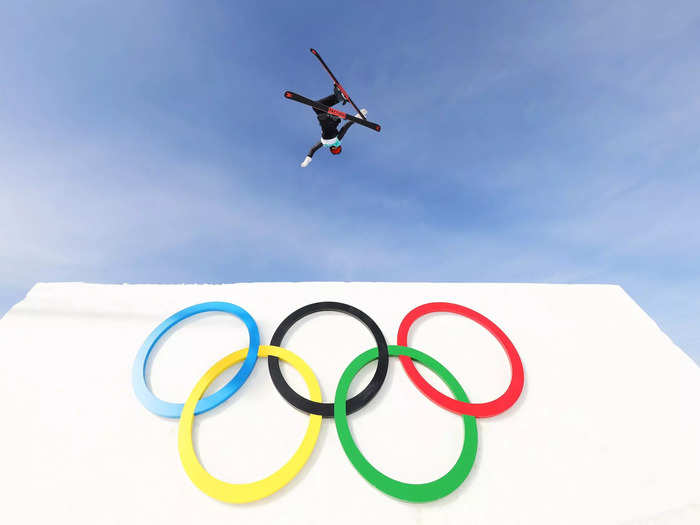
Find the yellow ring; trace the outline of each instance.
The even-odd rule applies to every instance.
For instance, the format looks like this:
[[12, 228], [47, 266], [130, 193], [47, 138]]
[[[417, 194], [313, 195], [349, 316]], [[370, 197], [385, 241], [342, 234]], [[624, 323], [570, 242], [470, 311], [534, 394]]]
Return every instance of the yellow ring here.
[[[188, 476], [197, 487], [212, 498], [229, 503], [245, 503], [255, 501], [270, 495], [285, 486], [301, 469], [311, 455], [320, 431], [322, 415], [310, 415], [310, 421], [301, 445], [291, 459], [280, 469], [266, 478], [251, 483], [235, 484], [224, 482], [210, 475], [200, 464], [195, 452], [192, 437], [192, 430], [195, 406], [208, 387], [225, 369], [245, 359], [248, 349], [246, 348], [226, 356], [209, 369], [196, 385], [184, 405], [179, 422], [178, 437], [178, 448], [182, 464]], [[302, 376], [308, 388], [311, 400], [321, 403], [321, 393], [319, 384], [311, 368], [298, 356], [283, 348], [265, 345], [259, 345], [258, 357], [275, 356], [291, 364]]]

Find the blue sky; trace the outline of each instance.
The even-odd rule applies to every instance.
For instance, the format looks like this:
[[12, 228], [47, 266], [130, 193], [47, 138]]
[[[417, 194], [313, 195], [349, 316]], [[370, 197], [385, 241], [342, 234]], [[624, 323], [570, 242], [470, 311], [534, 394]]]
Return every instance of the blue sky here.
[[[700, 4], [692, 2], [581, 2], [573, 6], [562, 3], [376, 2], [331, 3], [293, 2], [155, 2], [68, 2], [41, 7], [17, 1], [0, 9], [0, 315], [21, 299], [36, 281], [151, 282], [224, 282], [282, 280], [482, 281], [620, 284], [680, 347], [700, 363], [700, 260]], [[298, 166], [320, 132], [311, 110], [281, 97], [286, 88], [317, 99], [330, 93], [332, 84], [307, 48], [318, 49], [354, 98], [384, 130], [379, 134], [355, 125], [348, 133], [339, 159], [321, 150], [307, 169]]]

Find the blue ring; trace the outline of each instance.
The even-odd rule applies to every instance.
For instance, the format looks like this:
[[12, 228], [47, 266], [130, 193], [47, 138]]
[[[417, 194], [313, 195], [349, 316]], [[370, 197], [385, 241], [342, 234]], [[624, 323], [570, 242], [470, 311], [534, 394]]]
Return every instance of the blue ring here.
[[234, 377], [224, 386], [214, 393], [199, 400], [195, 408], [195, 414], [200, 414], [214, 408], [225, 401], [237, 391], [249, 377], [257, 360], [260, 337], [256, 322], [249, 313], [239, 306], [225, 302], [207, 302], [188, 307], [172, 315], [155, 328], [143, 343], [136, 357], [133, 368], [132, 379], [134, 390], [137, 397], [146, 408], [157, 415], [170, 418], [179, 418], [185, 404], [166, 402], [156, 397], [149, 388], [146, 382], [146, 367], [149, 356], [156, 343], [172, 326], [189, 317], [201, 313], [212, 311], [226, 312], [234, 315], [243, 321], [247, 326], [249, 337], [248, 353], [241, 367]]

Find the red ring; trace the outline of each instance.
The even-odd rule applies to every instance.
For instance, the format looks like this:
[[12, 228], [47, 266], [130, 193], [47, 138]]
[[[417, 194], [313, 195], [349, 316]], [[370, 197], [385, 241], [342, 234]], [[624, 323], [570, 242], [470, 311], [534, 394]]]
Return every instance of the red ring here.
[[430, 385], [419, 373], [410, 357], [404, 355], [398, 356], [408, 376], [420, 391], [439, 406], [461, 415], [470, 415], [476, 417], [490, 417], [500, 414], [512, 406], [517, 400], [523, 390], [524, 382], [524, 373], [521, 360], [513, 344], [502, 330], [486, 317], [473, 310], [457, 304], [441, 302], [435, 302], [419, 306], [410, 311], [401, 322], [398, 333], [397, 342], [398, 346], [408, 346], [407, 338], [410, 327], [416, 320], [424, 315], [437, 312], [449, 312], [464, 316], [476, 322], [488, 330], [499, 342], [506, 352], [511, 366], [512, 376], [510, 384], [505, 393], [495, 400], [485, 403], [468, 403], [459, 401], [445, 395]]

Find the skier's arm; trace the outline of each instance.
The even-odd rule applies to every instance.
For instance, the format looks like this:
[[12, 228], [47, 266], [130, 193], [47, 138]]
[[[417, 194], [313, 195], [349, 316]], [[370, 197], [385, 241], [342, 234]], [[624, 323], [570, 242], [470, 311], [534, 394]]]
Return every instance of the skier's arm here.
[[342, 139], [349, 128], [353, 123], [352, 121], [349, 121], [343, 125], [340, 130], [338, 134], [338, 139]]
[[319, 141], [309, 150], [308, 157], [313, 157], [313, 156], [317, 150], [318, 151], [322, 146], [322, 142], [320, 141]]
[[322, 142], [319, 141], [319, 142], [312, 147], [302, 163], [301, 162], [301, 167], [306, 167], [310, 163], [315, 152], [322, 147]]
[[[338, 138], [341, 140], [349, 128], [353, 123], [353, 121], [347, 121], [341, 128], [338, 134]], [[362, 111], [362, 115], [366, 118], [367, 110], [363, 108], [361, 111]], [[359, 113], [354, 116], [357, 118], [361, 118], [361, 117], [360, 113]]]

